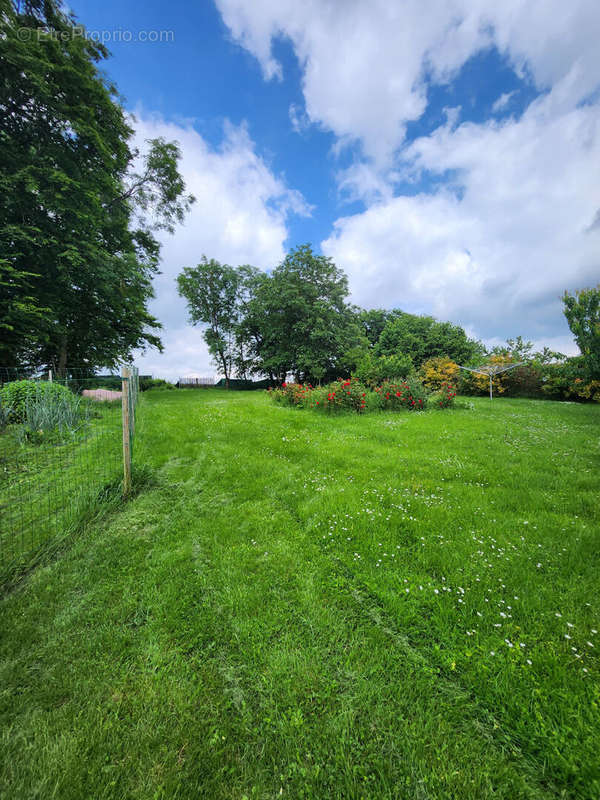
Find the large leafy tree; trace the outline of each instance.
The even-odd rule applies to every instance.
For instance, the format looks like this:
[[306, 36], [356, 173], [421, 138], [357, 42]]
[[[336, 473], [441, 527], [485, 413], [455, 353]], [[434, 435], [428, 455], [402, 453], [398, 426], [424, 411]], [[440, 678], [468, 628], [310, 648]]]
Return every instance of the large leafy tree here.
[[361, 331], [352, 308], [347, 304], [348, 288], [347, 277], [330, 258], [315, 254], [309, 245], [303, 245], [290, 252], [270, 276], [265, 276], [257, 283], [253, 300], [249, 304], [249, 328], [253, 331], [256, 348], [255, 370], [283, 381], [290, 371], [298, 380], [317, 381], [334, 376], [339, 369], [343, 369], [345, 356], [361, 339]]
[[564, 312], [571, 331], [581, 352], [584, 363], [591, 379], [596, 380], [600, 379], [600, 283], [597, 287], [584, 289], [576, 291], [572, 294], [566, 291], [563, 296]]
[[62, 372], [68, 366], [110, 366], [130, 356], [132, 350], [147, 345], [161, 347], [158, 321], [147, 311], [147, 302], [152, 296], [152, 278], [158, 267], [160, 248], [154, 234], [160, 228], [171, 229], [183, 216], [191, 201], [177, 168], [179, 153], [177, 145], [158, 139], [149, 142], [144, 156], [129, 145], [133, 132], [114, 86], [101, 74], [98, 64], [109, 55], [103, 45], [86, 38], [56, 0], [32, 0], [15, 4], [3, 2], [0, 27], [0, 362], [47, 364]]
[[261, 341], [261, 327], [254, 318], [252, 312], [253, 301], [259, 288], [268, 277], [267, 275], [256, 268], [249, 265], [243, 265], [237, 268], [238, 280], [237, 305], [236, 312], [234, 356], [233, 361], [236, 374], [240, 379], [248, 379], [252, 374], [259, 373], [260, 369], [257, 359], [258, 348]]
[[177, 278], [179, 294], [186, 299], [190, 322], [204, 326], [204, 338], [215, 363], [224, 375], [227, 388], [236, 363], [238, 352], [238, 330], [240, 322], [241, 301], [244, 296], [241, 290], [244, 276], [243, 272], [230, 266], [202, 256], [200, 263], [195, 267], [185, 267]]

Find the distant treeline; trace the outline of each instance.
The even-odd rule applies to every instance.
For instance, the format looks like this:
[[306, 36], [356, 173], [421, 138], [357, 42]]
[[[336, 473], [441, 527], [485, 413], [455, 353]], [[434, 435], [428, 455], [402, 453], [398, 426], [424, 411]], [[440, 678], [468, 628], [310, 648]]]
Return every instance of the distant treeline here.
[[297, 383], [318, 384], [353, 375], [369, 385], [437, 369], [444, 360], [454, 363], [455, 380], [464, 394], [487, 391], [478, 377], [459, 371], [458, 366], [475, 366], [495, 359], [503, 363], [528, 362], [496, 380], [498, 392], [519, 396], [589, 399], [600, 399], [600, 288], [564, 295], [564, 312], [583, 355], [572, 358], [544, 347], [535, 353], [532, 344], [519, 336], [488, 350], [481, 341], [470, 338], [461, 326], [428, 316], [411, 314], [399, 309], [362, 309], [349, 303], [348, 277], [328, 257], [316, 255], [308, 244], [292, 250], [270, 274], [249, 266], [232, 267], [203, 256], [198, 266], [185, 268], [178, 278], [179, 292], [187, 301], [191, 323], [202, 325], [204, 337], [217, 368], [224, 376], [223, 383], [233, 387], [233, 380], [248, 381], [253, 375], [264, 379], [270, 385], [281, 384], [291, 375]]

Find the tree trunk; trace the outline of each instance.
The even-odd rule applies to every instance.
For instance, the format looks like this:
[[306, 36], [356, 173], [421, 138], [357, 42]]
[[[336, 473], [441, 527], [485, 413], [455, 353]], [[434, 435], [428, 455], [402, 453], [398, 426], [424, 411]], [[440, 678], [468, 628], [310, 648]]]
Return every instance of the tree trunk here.
[[221, 354], [221, 357], [223, 369], [225, 380], [225, 386], [226, 390], [229, 390], [229, 375], [227, 365], [227, 361], [223, 354]]
[[57, 370], [59, 378], [66, 378], [67, 354], [67, 339], [66, 335], [61, 337], [58, 365], [58, 370]]

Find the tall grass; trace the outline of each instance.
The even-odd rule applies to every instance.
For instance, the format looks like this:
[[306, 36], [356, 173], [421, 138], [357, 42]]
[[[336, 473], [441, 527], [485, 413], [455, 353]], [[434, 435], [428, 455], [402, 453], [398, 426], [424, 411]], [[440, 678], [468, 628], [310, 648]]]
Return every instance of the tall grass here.
[[57, 395], [49, 394], [36, 387], [36, 391], [25, 399], [25, 413], [24, 430], [29, 433], [39, 432], [48, 433], [56, 431], [62, 434], [75, 432], [88, 421], [91, 415], [90, 403], [75, 395]]

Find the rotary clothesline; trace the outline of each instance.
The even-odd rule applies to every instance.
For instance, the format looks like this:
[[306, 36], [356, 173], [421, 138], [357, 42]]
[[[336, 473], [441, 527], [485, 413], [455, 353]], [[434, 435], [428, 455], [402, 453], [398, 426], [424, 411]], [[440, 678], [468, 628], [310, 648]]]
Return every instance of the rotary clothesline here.
[[493, 378], [501, 373], [525, 364], [527, 362], [519, 362], [514, 364], [506, 365], [493, 364], [483, 365], [473, 368], [458, 365], [460, 369], [472, 372], [476, 374], [487, 375], [489, 378], [489, 386], [490, 400], [492, 400], [493, 392]]

